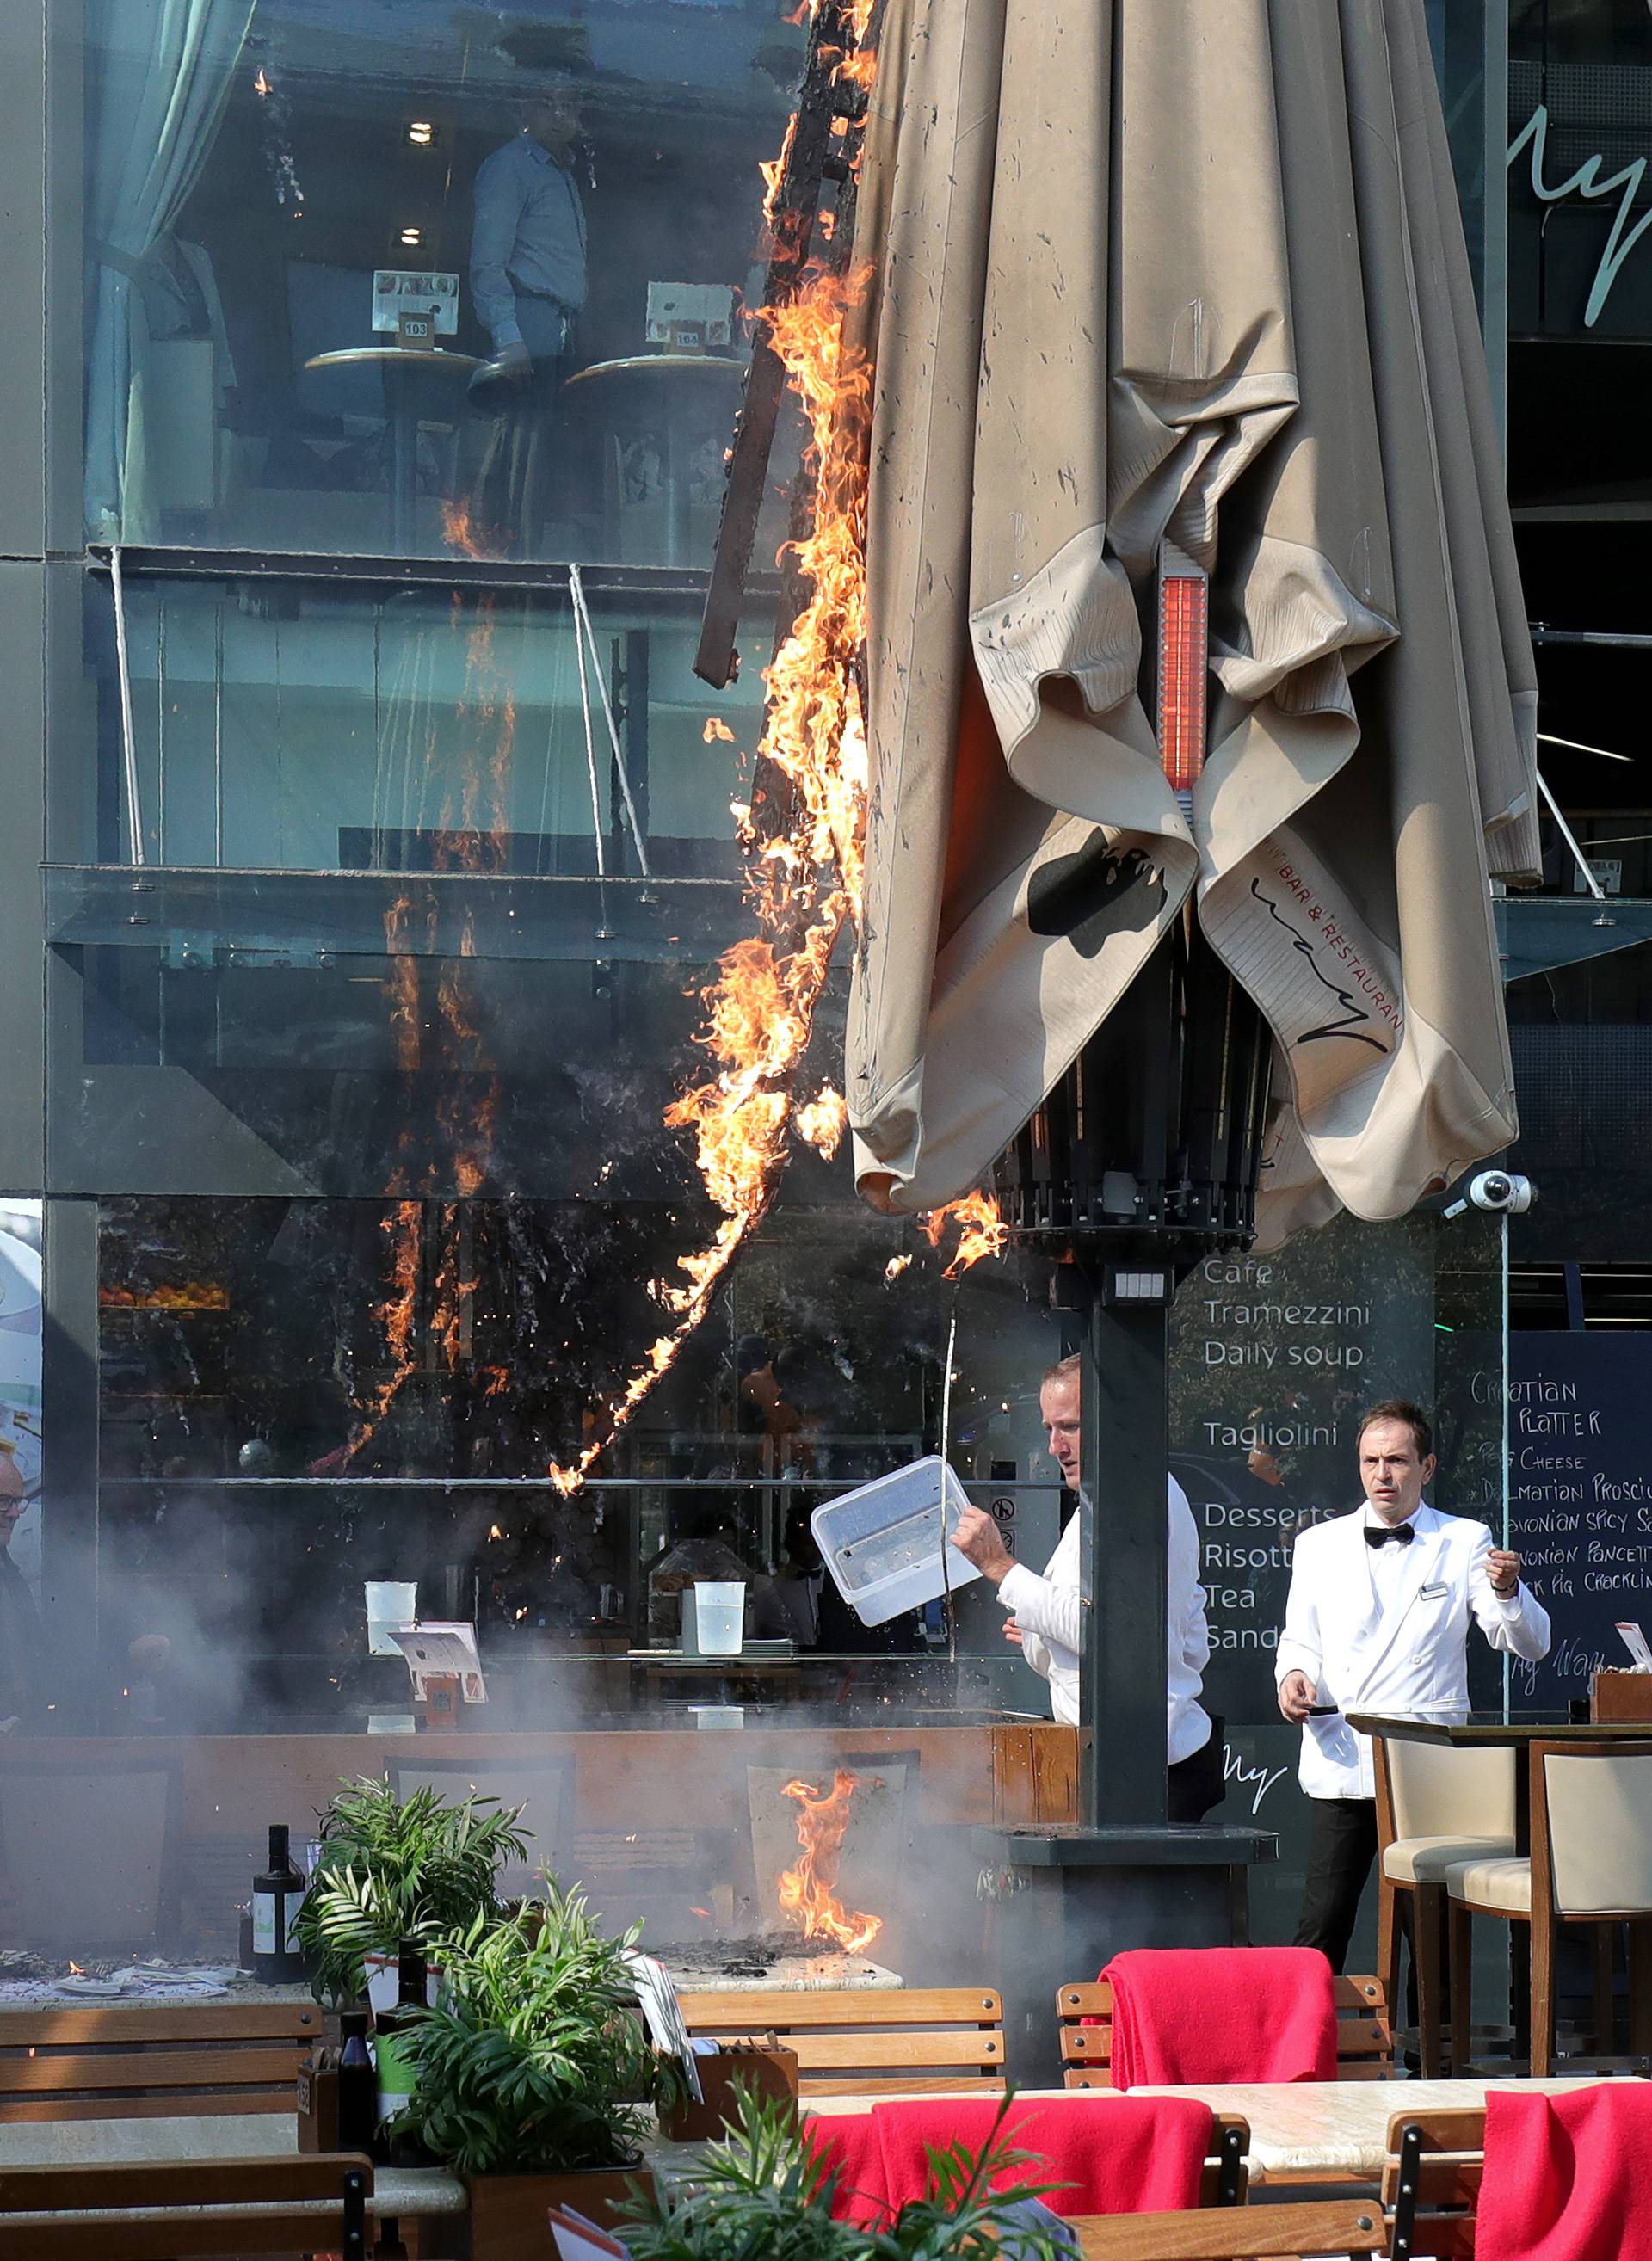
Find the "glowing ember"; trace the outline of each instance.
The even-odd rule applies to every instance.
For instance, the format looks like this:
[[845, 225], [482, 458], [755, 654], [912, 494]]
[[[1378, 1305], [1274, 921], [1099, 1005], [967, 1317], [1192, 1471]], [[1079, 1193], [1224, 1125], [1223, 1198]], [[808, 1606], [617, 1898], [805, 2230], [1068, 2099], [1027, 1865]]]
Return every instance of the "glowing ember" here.
[[881, 1919], [857, 1911], [846, 1911], [835, 1893], [844, 1839], [849, 1824], [851, 1802], [859, 1777], [840, 1767], [827, 1794], [797, 1778], [785, 1784], [782, 1794], [797, 1801], [800, 1859], [778, 1879], [778, 1895], [782, 1910], [806, 1939], [826, 1941], [849, 1953], [858, 1953], [873, 1941], [883, 1927]]
[[886, 1283], [892, 1283], [909, 1267], [913, 1260], [910, 1253], [901, 1253], [891, 1259], [884, 1268], [884, 1277]]
[[1009, 1229], [1003, 1220], [996, 1200], [987, 1193], [977, 1192], [931, 1211], [918, 1223], [931, 1247], [939, 1248], [948, 1225], [958, 1225], [960, 1235], [955, 1253], [942, 1276], [954, 1281], [982, 1258], [1000, 1256], [1008, 1240]]
[[191, 1281], [178, 1286], [140, 1288], [108, 1284], [99, 1286], [98, 1302], [101, 1308], [148, 1310], [226, 1310], [229, 1307], [228, 1291], [224, 1286]]
[[692, 1906], [690, 1911], [695, 1917], [707, 1920], [712, 1920], [711, 1913], [708, 1909], [699, 1906]]
[[77, 1977], [83, 1977], [86, 1975], [82, 1966], [71, 1959], [68, 1966], [69, 1974]]
[[823, 1086], [817, 1098], [797, 1109], [796, 1124], [800, 1135], [829, 1161], [835, 1156], [847, 1124], [846, 1102], [830, 1084]]
[[256, 94], [262, 97], [266, 97], [271, 93], [271, 85], [263, 68], [261, 64], [256, 73], [254, 82], [254, 88]]
[[726, 722], [718, 717], [713, 716], [707, 719], [702, 732], [702, 742], [708, 744], [720, 742], [735, 743], [735, 734]]

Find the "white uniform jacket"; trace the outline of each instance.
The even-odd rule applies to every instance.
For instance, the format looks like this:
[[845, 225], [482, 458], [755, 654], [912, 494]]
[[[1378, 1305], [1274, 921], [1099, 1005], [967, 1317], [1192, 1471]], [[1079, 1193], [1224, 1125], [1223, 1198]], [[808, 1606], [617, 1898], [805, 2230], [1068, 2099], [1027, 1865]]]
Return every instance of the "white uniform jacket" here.
[[1487, 1526], [1476, 1520], [1441, 1514], [1423, 1504], [1413, 1517], [1416, 1538], [1404, 1551], [1403, 1568], [1386, 1607], [1379, 1610], [1365, 1510], [1305, 1528], [1296, 1538], [1286, 1619], [1277, 1649], [1276, 1679], [1299, 1669], [1317, 1686], [1318, 1702], [1338, 1705], [1337, 1715], [1304, 1721], [1299, 1780], [1308, 1796], [1322, 1798], [1371, 1798], [1375, 1793], [1371, 1739], [1351, 1729], [1343, 1715], [1354, 1711], [1461, 1722], [1469, 1712], [1466, 1651], [1470, 1612], [1494, 1647], [1533, 1662], [1546, 1656], [1551, 1641], [1548, 1615], [1523, 1583], [1507, 1601], [1494, 1595], [1485, 1561], [1492, 1545]]
[[[1013, 1614], [1023, 1634], [1023, 1657], [1050, 1685], [1053, 1717], [1065, 1724], [1079, 1723], [1080, 1651], [1083, 1640], [1081, 1534], [1089, 1505], [1080, 1500], [1042, 1576], [1019, 1562], [1008, 1572], [997, 1589], [1001, 1604]], [[1174, 1477], [1167, 1478], [1167, 1762], [1174, 1765], [1203, 1748], [1210, 1740], [1212, 1722], [1200, 1703], [1202, 1676], [1210, 1653], [1204, 1590], [1198, 1582], [1199, 1547], [1196, 1526], [1185, 1494]]]

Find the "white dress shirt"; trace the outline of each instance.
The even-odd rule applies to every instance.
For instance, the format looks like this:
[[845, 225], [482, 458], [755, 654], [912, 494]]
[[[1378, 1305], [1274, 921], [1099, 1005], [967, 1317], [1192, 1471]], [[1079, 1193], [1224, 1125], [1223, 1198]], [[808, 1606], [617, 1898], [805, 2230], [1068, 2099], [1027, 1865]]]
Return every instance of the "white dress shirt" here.
[[1469, 1625], [1477, 1624], [1494, 1649], [1533, 1662], [1547, 1654], [1551, 1637], [1548, 1613], [1524, 1583], [1505, 1597], [1493, 1591], [1489, 1567], [1492, 1537], [1483, 1522], [1442, 1514], [1424, 1502], [1412, 1518], [1412, 1543], [1369, 1547], [1364, 1533], [1377, 1519], [1366, 1502], [1351, 1513], [1302, 1529], [1294, 1542], [1291, 1582], [1276, 1657], [1276, 1678], [1300, 1669], [1316, 1688], [1318, 1701], [1336, 1710], [1304, 1721], [1298, 1780], [1310, 1798], [1368, 1798], [1375, 1795], [1371, 1739], [1348, 1725], [1350, 1712], [1460, 1722], [1469, 1716], [1467, 1647]]
[[[1082, 1524], [1088, 1503], [1080, 1500], [1042, 1576], [1017, 1562], [997, 1586], [998, 1599], [1021, 1628], [1025, 1662], [1049, 1682], [1054, 1719], [1075, 1726], [1080, 1719], [1079, 1682], [1084, 1604], [1081, 1590]], [[1201, 1749], [1210, 1737], [1210, 1720], [1199, 1702], [1203, 1671], [1210, 1652], [1203, 1590], [1198, 1582], [1198, 1539], [1190, 1505], [1178, 1482], [1167, 1480], [1167, 1759], [1173, 1764]]]

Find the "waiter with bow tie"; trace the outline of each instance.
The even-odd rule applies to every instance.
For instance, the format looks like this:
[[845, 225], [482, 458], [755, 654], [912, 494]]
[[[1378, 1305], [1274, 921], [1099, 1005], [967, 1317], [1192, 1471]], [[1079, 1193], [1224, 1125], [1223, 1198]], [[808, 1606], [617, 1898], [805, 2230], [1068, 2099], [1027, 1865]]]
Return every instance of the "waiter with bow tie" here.
[[1519, 1555], [1494, 1548], [1483, 1523], [1440, 1513], [1422, 1500], [1437, 1467], [1430, 1423], [1415, 1405], [1398, 1400], [1378, 1403], [1361, 1418], [1356, 1442], [1365, 1504], [1354, 1512], [1302, 1530], [1295, 1542], [1291, 1583], [1276, 1664], [1280, 1710], [1304, 1730], [1298, 1778], [1313, 1807], [1302, 1908], [1294, 1944], [1320, 1949], [1340, 1973], [1377, 1844], [1372, 1742], [1347, 1724], [1350, 1711], [1459, 1722], [1468, 1718], [1467, 1640], [1470, 1612], [1493, 1647], [1528, 1661], [1541, 1660], [1551, 1644], [1548, 1615], [1519, 1580]]

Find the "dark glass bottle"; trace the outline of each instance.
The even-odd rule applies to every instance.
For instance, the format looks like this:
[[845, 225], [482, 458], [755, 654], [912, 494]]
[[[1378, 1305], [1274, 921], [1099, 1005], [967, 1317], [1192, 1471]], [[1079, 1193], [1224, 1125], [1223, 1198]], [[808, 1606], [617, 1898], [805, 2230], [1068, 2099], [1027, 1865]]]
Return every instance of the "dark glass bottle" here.
[[252, 1969], [258, 1980], [273, 1985], [292, 1983], [304, 1977], [304, 1963], [295, 1934], [296, 1920], [306, 1891], [305, 1877], [291, 1859], [287, 1826], [269, 1825], [268, 1868], [254, 1878], [252, 1910]]
[[395, 2011], [375, 2018], [375, 2047], [378, 2127], [381, 2146], [385, 2141], [384, 2128], [402, 2109], [413, 2091], [413, 2071], [403, 2043], [414, 2013], [427, 2007], [427, 1967], [425, 1956], [412, 1942], [403, 1941], [399, 1948], [398, 2000]]
[[341, 2044], [339, 2063], [339, 2147], [343, 2151], [368, 2153], [371, 2149], [377, 2117], [377, 2078], [368, 2043], [368, 2013], [363, 2009], [347, 2009], [341, 2013]]

